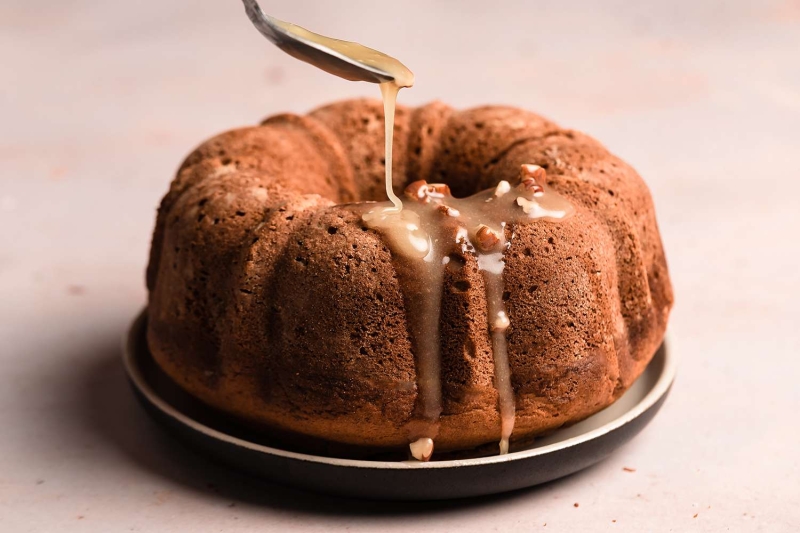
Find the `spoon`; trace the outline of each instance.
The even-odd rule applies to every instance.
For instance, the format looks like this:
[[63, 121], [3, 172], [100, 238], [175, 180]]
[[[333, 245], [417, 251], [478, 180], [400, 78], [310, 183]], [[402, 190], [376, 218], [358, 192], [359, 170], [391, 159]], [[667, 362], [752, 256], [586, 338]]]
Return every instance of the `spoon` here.
[[285, 22], [265, 14], [255, 0], [243, 0], [247, 15], [260, 33], [289, 55], [315, 66], [327, 72], [351, 81], [363, 81], [382, 84], [388, 83], [401, 87], [410, 87], [414, 81], [413, 73], [397, 60], [383, 53], [354, 42], [344, 41], [323, 36], [291, 23]]

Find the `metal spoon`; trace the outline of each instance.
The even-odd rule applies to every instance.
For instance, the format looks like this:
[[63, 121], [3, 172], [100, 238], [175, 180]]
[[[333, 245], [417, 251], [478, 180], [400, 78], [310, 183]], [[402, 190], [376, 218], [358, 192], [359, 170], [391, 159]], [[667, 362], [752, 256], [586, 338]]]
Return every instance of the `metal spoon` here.
[[243, 0], [247, 15], [258, 30], [268, 39], [291, 56], [311, 64], [327, 72], [351, 81], [365, 81], [375, 83], [392, 83], [401, 87], [408, 87], [413, 84], [414, 76], [401, 62], [387, 55], [357, 43], [330, 38], [312, 32], [301, 27], [275, 18], [265, 14], [255, 0]]

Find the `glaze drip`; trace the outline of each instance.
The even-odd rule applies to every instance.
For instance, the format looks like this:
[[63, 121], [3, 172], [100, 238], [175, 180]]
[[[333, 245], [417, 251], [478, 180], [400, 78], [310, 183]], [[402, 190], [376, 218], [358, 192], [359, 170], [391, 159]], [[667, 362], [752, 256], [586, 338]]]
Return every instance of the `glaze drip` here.
[[536, 165], [521, 165], [519, 184], [514, 187], [507, 181], [502, 181], [494, 188], [466, 198], [453, 198], [447, 185], [419, 181], [411, 184], [405, 190], [405, 209], [399, 211], [393, 205], [372, 204], [362, 216], [366, 225], [382, 234], [393, 253], [407, 309], [408, 326], [417, 367], [418, 396], [413, 419], [408, 426], [412, 455], [419, 460], [428, 460], [427, 445], [432, 453], [442, 407], [441, 379], [440, 328], [441, 303], [445, 265], [450, 254], [457, 251], [475, 256], [484, 281], [487, 306], [487, 329], [491, 339], [501, 425], [499, 453], [507, 453], [515, 417], [515, 402], [507, 351], [506, 332], [511, 323], [503, 298], [504, 253], [511, 245], [506, 235], [510, 224], [530, 223], [536, 220], [560, 220], [572, 213], [572, 206], [567, 200], [544, 187], [545, 171]]
[[385, 136], [385, 182], [386, 192], [395, 209], [402, 210], [403, 206], [402, 202], [393, 191], [392, 164], [393, 160], [392, 153], [393, 136], [396, 101], [401, 86], [396, 83], [387, 82], [380, 84], [384, 108]]
[[[503, 298], [504, 286], [502, 274], [505, 264], [501, 253], [479, 255], [479, 264], [484, 280], [494, 363], [495, 379], [495, 386], [498, 392], [501, 427], [500, 454], [508, 453], [509, 439], [513, 430], [515, 419], [515, 402], [507, 350], [506, 331], [510, 324]], [[485, 267], [485, 263], [490, 263], [489, 269]]]

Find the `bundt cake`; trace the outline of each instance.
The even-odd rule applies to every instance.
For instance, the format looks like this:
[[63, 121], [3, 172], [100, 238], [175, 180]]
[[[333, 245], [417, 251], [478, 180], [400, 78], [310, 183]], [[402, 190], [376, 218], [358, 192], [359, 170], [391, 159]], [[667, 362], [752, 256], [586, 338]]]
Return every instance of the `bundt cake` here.
[[[325, 106], [305, 116], [287, 114], [271, 117], [258, 126], [232, 130], [208, 140], [186, 158], [159, 209], [147, 274], [149, 296], [147, 340], [155, 361], [168, 376], [191, 395], [297, 449], [350, 457], [401, 451], [424, 436], [435, 440], [437, 453], [494, 447], [510, 435], [512, 446], [591, 415], [616, 400], [642, 372], [662, 340], [673, 298], [650, 192], [635, 171], [591, 138], [520, 109], [492, 106], [458, 111], [438, 102], [414, 109], [397, 106], [393, 184], [396, 193], [405, 192], [410, 214], [441, 213], [441, 229], [427, 243], [450, 242], [436, 257], [421, 249], [432, 270], [426, 271], [403, 259], [402, 249], [375, 217], [375, 201], [385, 200], [381, 102], [359, 99]], [[464, 235], [459, 233], [466, 215], [472, 225]], [[423, 359], [425, 349], [436, 357]]]

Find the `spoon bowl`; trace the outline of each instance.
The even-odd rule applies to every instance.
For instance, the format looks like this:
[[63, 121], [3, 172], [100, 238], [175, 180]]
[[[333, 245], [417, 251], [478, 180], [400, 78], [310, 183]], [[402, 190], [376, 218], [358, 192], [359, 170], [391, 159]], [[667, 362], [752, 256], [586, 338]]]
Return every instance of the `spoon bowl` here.
[[243, 0], [247, 15], [259, 32], [282, 50], [295, 58], [313, 65], [327, 72], [351, 81], [363, 81], [381, 84], [391, 83], [401, 87], [409, 87], [413, 84], [414, 76], [404, 65], [397, 60], [383, 53], [354, 42], [346, 41], [323, 36], [291, 23], [286, 22], [265, 14], [255, 0]]

